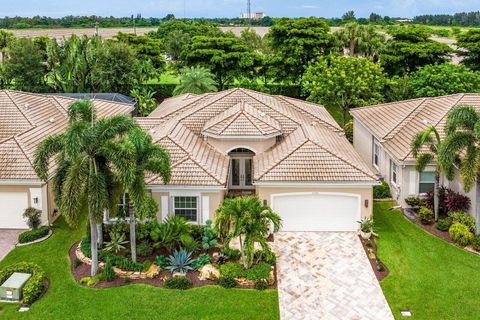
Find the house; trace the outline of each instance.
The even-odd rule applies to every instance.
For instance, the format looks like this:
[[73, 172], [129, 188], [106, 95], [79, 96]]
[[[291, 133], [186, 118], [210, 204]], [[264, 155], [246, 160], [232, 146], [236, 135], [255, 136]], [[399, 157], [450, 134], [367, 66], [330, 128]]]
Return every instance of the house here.
[[[434, 190], [434, 166], [427, 167], [425, 171], [420, 173], [416, 171], [414, 166], [415, 162], [411, 150], [411, 142], [415, 134], [429, 126], [435, 126], [443, 137], [447, 114], [454, 106], [467, 105], [472, 106], [480, 109], [480, 94], [457, 94], [441, 97], [416, 99], [356, 109], [351, 111], [354, 127], [354, 147], [371, 168], [390, 185], [392, 195], [401, 206], [406, 206], [404, 199], [409, 196], [415, 196], [424, 194]], [[467, 194], [471, 200], [470, 214], [480, 222], [478, 206], [480, 202], [478, 198], [480, 194], [480, 185], [475, 188]], [[445, 177], [441, 177], [441, 184], [465, 195], [461, 181], [458, 176], [452, 181], [448, 181]]]
[[232, 89], [223, 92], [198, 95], [190, 94], [167, 99], [146, 118], [135, 118], [139, 125], [151, 134], [154, 142], [162, 146], [169, 152], [172, 162], [172, 179], [166, 186], [160, 177], [152, 176], [147, 179], [148, 188], [161, 207], [157, 217], [160, 221], [170, 215], [179, 215], [194, 223], [201, 224], [214, 217], [216, 210], [226, 195], [256, 194], [281, 215], [284, 231], [350, 231], [359, 229], [357, 221], [372, 214], [372, 186], [379, 183], [374, 173], [346, 139], [342, 130], [326, 110], [321, 106], [282, 96], [274, 96], [244, 89]]
[[[39, 143], [48, 136], [62, 132], [67, 127], [67, 108], [76, 100], [68, 97], [52, 96], [5, 90], [1, 90], [0, 95], [0, 228], [23, 229], [28, 227], [22, 216], [25, 209], [31, 206], [42, 211], [42, 224], [51, 223], [59, 215], [53, 199], [51, 182], [42, 182], [34, 172], [33, 165], [34, 153]], [[115, 102], [98, 99], [93, 99], [93, 104], [99, 117], [109, 116], [119, 114], [130, 114], [134, 109], [133, 104]]]

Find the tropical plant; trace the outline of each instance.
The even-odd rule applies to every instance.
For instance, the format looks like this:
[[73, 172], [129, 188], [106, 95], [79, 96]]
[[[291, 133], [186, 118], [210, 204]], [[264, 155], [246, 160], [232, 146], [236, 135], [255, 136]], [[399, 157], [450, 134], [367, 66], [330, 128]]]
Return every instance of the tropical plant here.
[[111, 281], [115, 280], [116, 276], [116, 274], [114, 270], [113, 269], [112, 263], [110, 259], [108, 259], [105, 265], [105, 267], [102, 274], [104, 279], [107, 281]]
[[186, 273], [194, 269], [191, 266], [193, 260], [191, 256], [191, 253], [184, 249], [179, 249], [181, 250], [175, 250], [173, 254], [169, 256], [167, 260], [168, 260], [169, 264], [166, 268], [168, 270], [173, 273], [179, 272], [180, 273]]
[[37, 174], [41, 179], [46, 181], [50, 176], [50, 161], [56, 158], [56, 166], [52, 177], [55, 201], [66, 220], [72, 226], [77, 226], [82, 214], [87, 210], [90, 227], [92, 264], [91, 265], [91, 274], [96, 276], [98, 268], [98, 251], [97, 244], [98, 240], [97, 223], [102, 223], [104, 211], [116, 207], [115, 190], [119, 188], [121, 183], [128, 183], [136, 171], [131, 159], [134, 158], [134, 147], [124, 136], [134, 125], [132, 119], [126, 116], [115, 116], [108, 118], [97, 119], [91, 101], [81, 100], [73, 103], [68, 110], [69, 123], [65, 132], [47, 138], [39, 144], [35, 153], [34, 167]]
[[338, 31], [335, 34], [342, 45], [341, 51], [344, 48], [348, 48], [348, 52], [349, 56], [354, 57], [354, 56], [370, 58], [372, 60], [376, 60], [385, 42], [385, 36], [377, 32], [373, 26], [367, 25], [361, 25], [356, 22], [351, 22], [346, 24]]
[[206, 226], [203, 227], [202, 246], [204, 250], [207, 250], [216, 246], [217, 244], [217, 240], [214, 233], [212, 227], [212, 223], [214, 223], [210, 220], [206, 220]]
[[456, 211], [454, 212], [449, 212], [448, 215], [452, 220], [454, 224], [455, 223], [457, 222], [467, 226], [472, 233], [476, 233], [476, 219], [466, 212], [462, 211]]
[[431, 224], [434, 217], [434, 214], [431, 209], [427, 208], [424, 207], [419, 210], [417, 214], [418, 218], [422, 224], [427, 225]]
[[105, 247], [104, 250], [108, 252], [113, 252], [117, 253], [125, 249], [127, 247], [123, 246], [129, 242], [125, 240], [127, 238], [126, 237], [125, 233], [110, 232], [110, 241], [105, 243]]
[[151, 255], [153, 253], [153, 249], [149, 241], [147, 240], [141, 242], [140, 243], [137, 248], [137, 252], [139, 256], [143, 257], [147, 257]]
[[462, 246], [466, 246], [469, 245], [474, 238], [474, 234], [471, 232], [467, 226], [461, 223], [455, 221], [449, 229], [449, 234], [452, 239], [453, 240], [457, 243]]
[[26, 219], [27, 224], [31, 230], [37, 230], [41, 223], [41, 215], [42, 211], [32, 207], [26, 208], [23, 214], [23, 218]]
[[199, 66], [193, 66], [189, 68], [187, 66], [180, 71], [179, 79], [180, 83], [176, 86], [173, 92], [174, 95], [179, 95], [188, 93], [197, 94], [201, 94], [209, 92], [217, 92], [216, 82], [212, 73], [206, 68]]
[[137, 104], [137, 108], [139, 115], [145, 117], [149, 115], [157, 106], [157, 102], [154, 96], [156, 92], [152, 91], [145, 87], [136, 87], [130, 91], [130, 95], [136, 100]]
[[254, 255], [254, 242], [259, 243], [263, 250], [271, 251], [266, 239], [270, 232], [270, 227], [273, 226], [273, 232], [278, 232], [281, 227], [281, 218], [268, 205], [264, 205], [257, 196], [246, 196], [248, 197], [226, 198], [217, 210], [215, 222], [215, 227], [219, 234], [225, 237], [224, 246], [228, 247], [231, 240], [237, 237], [239, 238], [241, 257], [244, 268], [250, 267], [252, 263]]
[[205, 265], [209, 263], [210, 263], [210, 256], [207, 254], [202, 254], [198, 256], [197, 259], [193, 260], [192, 264], [191, 265], [194, 270], [197, 270], [201, 268]]
[[439, 219], [436, 224], [436, 229], [442, 231], [448, 231], [451, 225], [451, 224], [448, 219]]
[[374, 233], [374, 222], [373, 218], [369, 218], [365, 217], [366, 218], [362, 218], [360, 221], [356, 221], [360, 224], [360, 230], [365, 233]]
[[7, 49], [10, 43], [14, 38], [13, 32], [12, 34], [11, 32], [4, 30], [0, 30], [0, 52], [2, 65], [4, 63], [7, 55]]
[[156, 257], [154, 263], [158, 266], [164, 269], [168, 267], [169, 263], [169, 262], [166, 256], [161, 255]]

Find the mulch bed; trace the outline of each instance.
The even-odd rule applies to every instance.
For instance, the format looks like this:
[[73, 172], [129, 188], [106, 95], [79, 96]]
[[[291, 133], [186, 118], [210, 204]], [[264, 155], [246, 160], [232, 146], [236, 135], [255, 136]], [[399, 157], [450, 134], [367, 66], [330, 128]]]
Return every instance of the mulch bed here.
[[367, 240], [365, 240], [360, 236], [358, 236], [366, 253], [372, 268], [378, 281], [382, 281], [384, 278], [388, 276], [389, 272], [389, 271], [387, 267], [383, 262], [384, 270], [379, 272], [378, 267], [380, 260], [378, 259], [377, 252], [377, 248], [375, 240], [373, 236], [371, 238], [372, 247], [370, 249], [372, 249], [376, 259], [372, 259], [369, 257], [369, 247], [366, 246]]
[[[126, 281], [125, 278], [118, 277], [112, 281], [101, 281], [97, 284], [90, 287], [94, 288], [106, 288], [122, 286], [138, 283], [147, 284], [158, 287], [163, 287], [163, 280], [166, 278], [171, 277], [171, 272], [164, 270], [158, 276], [152, 279], [131, 279]], [[91, 266], [87, 264], [83, 263], [76, 267], [75, 268], [76, 253], [76, 249], [79, 243], [78, 241], [70, 247], [69, 254], [71, 265], [71, 271], [77, 283], [84, 286], [87, 286], [79, 282], [82, 278], [90, 276]], [[192, 281], [193, 287], [200, 287], [208, 285], [215, 285], [215, 282], [210, 280], [200, 280], [198, 271], [187, 272], [186, 276]], [[270, 289], [277, 289], [276, 269], [275, 265], [274, 274], [275, 280], [274, 284], [268, 287]], [[237, 285], [235, 288], [251, 289], [251, 286], [241, 285]]]
[[429, 225], [425, 225], [421, 223], [418, 219], [408, 219], [418, 226], [422, 228], [428, 232], [448, 242], [456, 245], [456, 244], [450, 237], [448, 231], [442, 231], [438, 230], [435, 226], [435, 223]]

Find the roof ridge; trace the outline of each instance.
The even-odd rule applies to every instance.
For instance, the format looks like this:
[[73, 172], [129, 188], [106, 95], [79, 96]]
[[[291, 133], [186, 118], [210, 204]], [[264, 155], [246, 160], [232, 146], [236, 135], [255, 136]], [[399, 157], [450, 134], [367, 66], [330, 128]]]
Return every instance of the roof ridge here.
[[[241, 111], [239, 112], [235, 114], [235, 113], [229, 117], [227, 117], [224, 121], [226, 120], [227, 122], [225, 126], [220, 131], [220, 133], [222, 133], [236, 120], [242, 115], [243, 115], [243, 110], [239, 110]], [[213, 125], [208, 128], [215, 126]]]
[[388, 137], [398, 128], [404, 128], [411, 120], [411, 119], [407, 121], [410, 117], [411, 116], [415, 114], [416, 115], [423, 110], [422, 106], [428, 101], [430, 101], [429, 99], [423, 98], [422, 102], [417, 106], [410, 112], [398, 123], [382, 137], [382, 139], [387, 140], [391, 139], [393, 137]]
[[[175, 168], [176, 167], [182, 163], [189, 159], [189, 156], [187, 155], [175, 163], [171, 165], [171, 169]], [[149, 179], [147, 183], [147, 184], [152, 182], [159, 176], [158, 174], [154, 174], [154, 176]]]
[[29, 116], [25, 113], [21, 109], [18, 105], [10, 95], [8, 91], [10, 90], [5, 90], [5, 93], [7, 96], [12, 102], [18, 110], [25, 118], [30, 124], [31, 125], [35, 127], [36, 125], [36, 124], [32, 122], [29, 118]]
[[376, 104], [360, 107], [354, 108], [350, 110], [350, 113], [358, 113], [364, 111], [362, 110], [366, 110], [380, 107], [394, 105], [400, 103], [411, 102], [423, 100], [431, 98], [432, 97], [422, 97], [420, 98], [413, 98], [404, 100], [396, 101], [389, 102]]
[[[254, 122], [251, 118], [252, 116], [254, 119], [261, 120], [256, 117], [255, 118], [252, 114], [246, 113], [244, 115], [247, 120], [257, 129], [260, 134], [265, 135], [264, 131], [255, 124], [255, 120]], [[268, 124], [264, 122], [264, 123], [268, 125]]]
[[12, 137], [13, 139], [16, 143], [26, 158], [30, 164], [33, 170], [34, 166], [30, 158], [25, 151], [20, 143], [15, 136]]
[[62, 105], [57, 99], [56, 96], [50, 96], [51, 100], [52, 98], [53, 100], [57, 106], [57, 108], [61, 113], [64, 112], [68, 119], [68, 110], [65, 109]]

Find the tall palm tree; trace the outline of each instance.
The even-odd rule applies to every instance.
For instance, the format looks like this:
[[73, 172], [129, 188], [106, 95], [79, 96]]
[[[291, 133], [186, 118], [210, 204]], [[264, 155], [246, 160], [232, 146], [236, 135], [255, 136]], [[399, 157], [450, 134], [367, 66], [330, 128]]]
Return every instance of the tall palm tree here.
[[114, 196], [116, 180], [124, 184], [131, 180], [135, 173], [133, 159], [135, 151], [134, 147], [125, 136], [134, 126], [132, 119], [126, 116], [114, 116], [109, 118], [97, 119], [91, 101], [83, 100], [73, 103], [70, 107], [68, 113], [69, 122], [67, 130], [61, 134], [51, 136], [39, 144], [35, 153], [34, 167], [37, 174], [41, 179], [46, 181], [49, 177], [49, 166], [52, 162], [56, 162], [56, 168], [53, 174], [53, 183], [56, 202], [69, 225], [73, 227], [77, 226], [82, 212], [88, 209], [88, 217], [90, 226], [92, 263], [91, 268], [91, 276], [96, 275], [98, 270], [98, 239], [97, 224], [101, 223], [104, 211], [116, 205]]
[[349, 56], [355, 56], [356, 52], [355, 48], [356, 49], [358, 41], [358, 35], [361, 26], [357, 23], [355, 22], [351, 22], [344, 25], [343, 28], [336, 32], [336, 36], [341, 42], [344, 47], [348, 48], [348, 52]]
[[439, 154], [440, 163], [446, 172], [448, 180], [453, 180], [456, 167], [459, 168], [460, 175], [462, 179], [465, 192], [470, 191], [477, 183], [480, 161], [480, 114], [472, 106], [460, 106], [451, 110], [447, 117], [445, 131], [447, 135], [440, 147]]
[[216, 82], [213, 74], [206, 68], [197, 66], [198, 67], [186, 67], [181, 70], [180, 77], [180, 84], [177, 85], [173, 93], [175, 95], [185, 94], [186, 93], [201, 94], [209, 92], [217, 92]]
[[[442, 142], [438, 130], [433, 126], [429, 126], [423, 131], [417, 133], [414, 137], [411, 143], [412, 151], [413, 155], [416, 160], [415, 167], [418, 172], [423, 172], [428, 165], [431, 164], [434, 159], [438, 159], [439, 148]], [[436, 163], [434, 191], [434, 205], [435, 221], [438, 221], [439, 215], [439, 200], [440, 180], [440, 176], [443, 168], [438, 160]]]
[[335, 33], [338, 40], [342, 47], [341, 49], [348, 48], [348, 52], [349, 56], [359, 56], [368, 58], [374, 61], [378, 58], [378, 55], [385, 42], [385, 36], [377, 32], [373, 26], [365, 25], [360, 25], [356, 22], [346, 23], [344, 27]]
[[262, 204], [261, 200], [256, 196], [249, 196], [245, 197], [227, 198], [217, 210], [215, 221], [215, 227], [225, 239], [224, 244], [227, 246], [233, 238], [237, 237], [239, 238], [241, 257], [244, 268], [250, 268], [254, 255], [254, 245], [257, 241], [265, 251], [271, 251], [266, 240], [270, 231], [270, 226], [273, 225], [273, 231], [278, 232], [281, 227], [281, 218], [267, 205]]
[[170, 158], [167, 152], [160, 146], [152, 142], [151, 136], [143, 131], [140, 127], [137, 126], [129, 132], [129, 139], [135, 148], [135, 154], [134, 158], [135, 164], [135, 173], [133, 179], [126, 185], [134, 210], [129, 210], [131, 255], [132, 261], [136, 262], [136, 218], [142, 219], [146, 218], [153, 217], [158, 210], [158, 205], [154, 199], [148, 195], [147, 189], [145, 183], [145, 173], [160, 175], [164, 184], [168, 184], [171, 176]]

